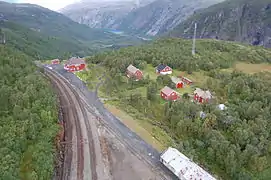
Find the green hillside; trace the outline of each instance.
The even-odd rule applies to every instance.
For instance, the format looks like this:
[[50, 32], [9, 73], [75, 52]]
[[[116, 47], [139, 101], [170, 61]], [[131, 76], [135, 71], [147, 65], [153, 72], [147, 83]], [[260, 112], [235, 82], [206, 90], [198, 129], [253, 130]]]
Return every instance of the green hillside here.
[[271, 51], [268, 49], [229, 42], [216, 40], [198, 40], [196, 44], [196, 56], [192, 57], [191, 53], [192, 41], [183, 39], [161, 39], [149, 44], [136, 47], [123, 48], [116, 52], [110, 52], [98, 55], [97, 61], [105, 59], [105, 63], [111, 68], [118, 67], [117, 70], [124, 72], [125, 68], [132, 62], [136, 65], [142, 64], [144, 61], [155, 66], [161, 63], [165, 63], [175, 69], [178, 69], [184, 71], [191, 71], [200, 70], [209, 71], [217, 68], [224, 69], [232, 67], [235, 62], [262, 63], [271, 63]]
[[3, 180], [18, 180], [51, 179], [54, 169], [55, 147], [54, 142], [58, 129], [57, 123], [58, 119], [56, 102], [56, 97], [48, 82], [36, 72], [36, 68], [32, 62], [32, 58], [18, 51], [6, 46], [0, 45], [0, 99], [1, 97], [0, 106], [0, 179]]
[[173, 30], [170, 34], [171, 36], [180, 37], [185, 37], [189, 38], [193, 37], [194, 23], [196, 22], [198, 26], [197, 31], [197, 38], [215, 38], [225, 40], [237, 41], [251, 44], [256, 45], [263, 45], [266, 47], [271, 47], [270, 37], [271, 37], [270, 27], [271, 19], [271, 5], [269, 0], [227, 0], [217, 4], [205, 9], [197, 11], [195, 14], [183, 22]]
[[[7, 34], [7, 43], [21, 50], [23, 48], [26, 53], [27, 50], [29, 55], [42, 58], [61, 57], [65, 56], [65, 54], [69, 54], [83, 56], [88, 55], [101, 50], [109, 49], [111, 48], [105, 48], [106, 45], [121, 45], [126, 44], [130, 45], [142, 43], [144, 41], [139, 38], [127, 35], [128, 36], [121, 36], [103, 30], [90, 28], [87, 26], [75, 22], [61, 14], [36, 5], [26, 4], [13, 4], [0, 1], [0, 26]], [[22, 47], [22, 44], [27, 45], [26, 47]], [[33, 53], [35, 54], [29, 54], [29, 51]]]
[[119, 36], [108, 33], [101, 30], [89, 28], [88, 26], [78, 23], [73, 21], [67, 17], [61, 14], [42, 7], [37, 5], [27, 4], [14, 4], [10, 3], [0, 2], [0, 11], [2, 15], [2, 19], [6, 19], [13, 22], [23, 25], [32, 29], [36, 31], [41, 32], [50, 36], [62, 37], [63, 38], [68, 39], [75, 42], [82, 41], [89, 41], [111, 39]]
[[5, 34], [6, 42], [7, 46], [15, 48], [36, 59], [50, 59], [58, 57], [60, 58], [68, 54], [73, 55], [82, 56], [93, 53], [95, 49], [92, 49], [84, 44], [79, 42], [75, 42], [59, 37], [55, 37], [51, 36], [38, 32], [32, 30], [21, 25], [11, 22], [0, 21], [0, 26]]
[[[79, 76], [89, 84], [89, 88], [95, 87], [95, 82], [99, 82], [98, 78], [102, 71], [106, 72], [106, 80], [99, 93], [111, 107], [116, 106], [124, 111], [135, 119], [128, 123], [140, 124], [150, 135], [149, 139], [157, 139], [163, 147], [174, 146], [216, 176], [226, 180], [242, 180], [246, 179], [267, 180], [271, 178], [271, 140], [271, 120], [271, 98], [270, 94], [271, 82], [271, 50], [262, 48], [215, 40], [197, 40], [197, 54], [193, 57], [191, 53], [191, 40], [175, 39], [162, 39], [145, 46], [124, 48], [117, 51], [98, 54], [88, 58], [90, 71], [78, 73]], [[160, 63], [164, 63], [172, 67], [174, 76], [180, 75], [185, 76], [192, 80], [193, 84], [182, 89], [176, 89], [168, 76], [157, 76], [154, 67]], [[211, 91], [214, 96], [212, 103], [203, 105], [192, 102], [190, 96], [196, 87]], [[182, 100], [172, 103], [164, 101], [160, 96], [160, 91], [165, 85], [169, 86], [180, 94]], [[134, 81], [125, 77], [125, 70], [130, 63], [141, 69], [146, 77], [141, 81]], [[221, 103], [225, 104], [228, 110], [220, 111], [217, 106]], [[258, 71], [251, 74], [243, 73], [253, 69]], [[200, 110], [206, 114], [205, 118], [200, 118]], [[100, 68], [92, 68], [98, 63]]]

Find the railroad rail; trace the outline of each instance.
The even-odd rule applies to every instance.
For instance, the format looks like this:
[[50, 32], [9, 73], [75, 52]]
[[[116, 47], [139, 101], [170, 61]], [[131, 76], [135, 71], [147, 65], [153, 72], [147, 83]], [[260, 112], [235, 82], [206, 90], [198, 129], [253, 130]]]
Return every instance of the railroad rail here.
[[[65, 125], [65, 142], [70, 142], [65, 145], [65, 151], [62, 175], [61, 179], [67, 180], [71, 180], [75, 179], [79, 180], [88, 179], [97, 180], [96, 168], [95, 164], [96, 164], [94, 145], [90, 125], [87, 117], [87, 113], [77, 93], [70, 85], [70, 84], [63, 80], [53, 72], [47, 69], [46, 68], [44, 74], [50, 79], [52, 83], [56, 88], [59, 96], [63, 114]], [[71, 146], [68, 145], [71, 144]]]
[[[127, 134], [124, 136], [118, 128], [118, 127], [113, 125], [113, 124], [108, 123], [106, 119], [107, 113], [98, 111], [96, 107], [89, 104], [85, 99], [83, 94], [85, 94], [79, 90], [81, 89], [71, 85], [69, 81], [61, 75], [57, 75], [70, 86], [76, 94], [76, 97], [78, 97], [78, 99], [81, 99], [81, 104], [83, 104], [85, 108], [95, 116], [96, 120], [98, 120], [107, 130], [109, 132], [114, 135], [116, 139], [118, 139], [121, 143], [125, 145], [125, 146], [129, 151], [132, 154], [142, 161], [149, 165], [152, 169], [154, 171], [158, 174], [159, 174], [161, 179], [166, 180], [169, 178], [163, 173], [164, 171], [168, 172], [168, 170], [161, 164], [159, 163], [155, 164], [149, 159], [152, 159], [152, 155], [148, 156], [144, 155], [145, 153], [140, 151], [136, 145], [131, 141], [127, 138]], [[97, 86], [95, 90], [97, 96]], [[158, 157], [153, 157], [156, 158]]]
[[[69, 80], [64, 77], [59, 73], [45, 68], [47, 72], [48, 70], [52, 75], [53, 73], [53, 77], [59, 80], [63, 81], [64, 84], [69, 87], [70, 91], [72, 91], [74, 95], [78, 100], [80, 99], [79, 103], [81, 107], [85, 107], [85, 109], [93, 115], [95, 116], [95, 119], [99, 121], [101, 125], [102, 125], [106, 128], [109, 133], [114, 135], [116, 139], [123, 143], [122, 144], [126, 146], [126, 147], [130, 152], [132, 154], [147, 164], [151, 167], [153, 171], [160, 175], [160, 178], [165, 180], [168, 179], [176, 179], [172, 173], [161, 164], [162, 163], [157, 162], [158, 157], [155, 155], [149, 154], [144, 148], [142, 149], [137, 146], [141, 144], [141, 143], [136, 141], [135, 139], [136, 142], [129, 140], [128, 136], [130, 136], [129, 134], [125, 134], [120, 130], [118, 126], [113, 123], [109, 121], [108, 122], [108, 118], [112, 118], [110, 113], [100, 109], [99, 107], [99, 103], [97, 104], [93, 101], [94, 102], [89, 102], [87, 98], [87, 95], [78, 87], [72, 84]], [[92, 162], [94, 162], [95, 162], [95, 154], [92, 154]], [[95, 100], [99, 101], [99, 100], [97, 96], [97, 86], [95, 90], [96, 90], [95, 95], [97, 99]], [[97, 178], [97, 175], [92, 175], [93, 179]], [[92, 169], [96, 169], [93, 167], [93, 163], [92, 164]], [[95, 152], [94, 150], [90, 152]], [[88, 121], [86, 124], [89, 123]]]

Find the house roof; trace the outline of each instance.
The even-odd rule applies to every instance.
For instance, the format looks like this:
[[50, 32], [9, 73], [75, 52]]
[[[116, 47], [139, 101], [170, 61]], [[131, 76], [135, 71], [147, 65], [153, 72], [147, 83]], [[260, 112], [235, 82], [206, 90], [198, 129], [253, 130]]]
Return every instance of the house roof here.
[[211, 99], [212, 97], [212, 96], [209, 90], [207, 91], [203, 91], [203, 90], [199, 88], [196, 88], [195, 92], [194, 90], [194, 94], [196, 94], [201, 97], [205, 99]]
[[127, 68], [128, 71], [132, 73], [136, 73], [137, 70], [140, 70], [134, 66], [130, 64]]
[[173, 76], [171, 78], [172, 82], [176, 84], [181, 83], [182, 83], [182, 80], [180, 78]]
[[65, 63], [69, 65], [74, 64], [85, 64], [85, 59], [83, 58], [77, 57], [73, 57], [71, 58]]
[[162, 71], [166, 66], [167, 68], [167, 65], [161, 64], [159, 65], [155, 68], [159, 71]]
[[54, 59], [51, 61], [61, 61], [58, 59]]
[[191, 82], [193, 81], [185, 77], [181, 77], [184, 79]]
[[161, 155], [161, 159], [163, 159], [166, 163], [167, 164], [174, 169], [174, 171], [185, 179], [205, 180], [216, 180], [215, 178], [199, 166], [195, 163], [193, 162], [187, 157], [176, 149], [171, 147], [170, 147]]
[[169, 95], [173, 92], [176, 92], [174, 90], [167, 86], [166, 86], [160, 91], [167, 95]]

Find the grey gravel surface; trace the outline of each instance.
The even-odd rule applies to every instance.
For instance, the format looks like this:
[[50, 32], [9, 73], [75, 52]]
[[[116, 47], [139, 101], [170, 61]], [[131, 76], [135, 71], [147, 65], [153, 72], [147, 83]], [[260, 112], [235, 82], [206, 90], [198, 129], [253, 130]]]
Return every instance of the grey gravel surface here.
[[170, 179], [175, 180], [179, 179], [165, 167], [160, 163], [159, 159], [160, 153], [135, 133], [128, 128], [117, 118], [106, 109], [103, 104], [100, 100], [97, 95], [97, 91], [92, 91], [88, 90], [87, 86], [75, 75], [64, 70], [62, 65], [50, 65], [53, 69], [53, 70], [57, 72], [67, 79], [76, 89], [84, 98], [86, 103], [91, 107], [95, 107], [101, 117], [100, 118], [104, 119], [109, 127], [115, 131], [117, 135], [121, 138], [129, 150], [140, 158], [147, 163], [152, 166], [155, 171], [160, 173], [164, 178], [162, 179]]

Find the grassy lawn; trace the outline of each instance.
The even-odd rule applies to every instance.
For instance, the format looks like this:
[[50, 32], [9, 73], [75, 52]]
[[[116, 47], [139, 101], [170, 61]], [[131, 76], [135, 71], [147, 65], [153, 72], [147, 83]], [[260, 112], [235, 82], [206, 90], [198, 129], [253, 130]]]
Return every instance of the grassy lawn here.
[[127, 96], [138, 93], [142, 95], [142, 97], [146, 97], [147, 88], [145, 87], [139, 87], [134, 89], [128, 90], [127, 91]]
[[235, 69], [239, 70], [243, 72], [248, 73], [250, 74], [264, 71], [268, 71], [271, 72], [271, 65], [269, 64], [251, 64], [245, 63], [239, 62], [241, 63], [237, 63], [235, 66]]
[[175, 72], [173, 72], [173, 75], [180, 76], [180, 75], [185, 77], [193, 81], [193, 84], [191, 85], [201, 85], [205, 83], [205, 82], [208, 78], [208, 76], [206, 76], [204, 71], [196, 72], [191, 73], [193, 74], [188, 74], [187, 72], [179, 71]]
[[97, 84], [98, 83], [100, 82], [99, 77], [102, 76], [103, 72], [105, 72], [105, 68], [100, 66], [97, 66], [93, 64], [88, 64], [88, 68], [85, 70], [79, 72], [75, 72], [75, 73], [80, 79], [86, 83], [87, 83], [87, 86], [91, 89], [95, 88]]
[[[207, 78], [208, 78], [203, 71], [199, 72], [194, 72], [191, 74], [189, 74], [186, 72], [173, 69], [173, 73], [169, 76], [177, 76], [175, 77], [182, 76], [186, 77], [194, 82], [193, 83], [192, 85], [187, 85], [183, 88], [178, 89], [174, 89], [181, 94], [188, 93], [190, 94], [193, 93], [194, 89], [195, 86], [197, 85], [201, 86], [200, 85], [204, 84]], [[148, 64], [144, 70], [144, 75], [149, 75], [150, 79], [155, 81], [158, 75], [155, 72], [155, 67], [154, 67], [150, 64]], [[162, 89], [164, 87], [158, 87]]]
[[146, 68], [143, 70], [144, 76], [145, 76], [149, 75], [150, 79], [155, 81], [157, 77], [157, 75], [155, 71], [155, 66], [154, 68], [151, 64], [147, 64]]
[[[194, 82], [192, 83], [197, 85], [199, 85], [204, 83], [208, 77], [206, 76], [204, 71], [194, 72], [191, 74], [186, 73], [188, 72], [181, 71], [174, 69], [173, 68], [172, 75], [169, 76], [177, 76], [175, 77], [182, 76], [186, 77]], [[149, 75], [151, 80], [156, 80], [158, 75], [155, 72], [155, 66], [154, 68], [151, 64], [147, 64], [146, 68], [143, 71], [144, 75]]]
[[183, 88], [179, 88], [174, 90], [176, 91], [182, 95], [185, 93], [191, 94], [191, 92], [192, 94], [194, 90], [193, 86], [189, 85], [187, 85]]
[[265, 71], [270, 72], [271, 72], [271, 65], [269, 64], [263, 64], [265, 63], [259, 64], [251, 64], [242, 62], [238, 62], [238, 64], [237, 62], [233, 68], [225, 69], [224, 69], [221, 71], [232, 72], [234, 70], [236, 70], [241, 71], [245, 73], [252, 74]]
[[153, 126], [146, 118], [142, 117], [141, 116], [134, 108], [133, 110], [127, 106], [126, 111], [129, 111], [127, 112], [118, 107], [117, 102], [113, 103], [109, 101], [104, 106], [113, 114], [121, 120], [124, 124], [148, 143], [151, 145], [156, 149], [161, 152], [165, 149], [170, 145], [172, 140], [171, 139], [163, 130], [158, 127]]
[[42, 62], [42, 64], [51, 64], [51, 61], [53, 60], [45, 60], [40, 62]]

